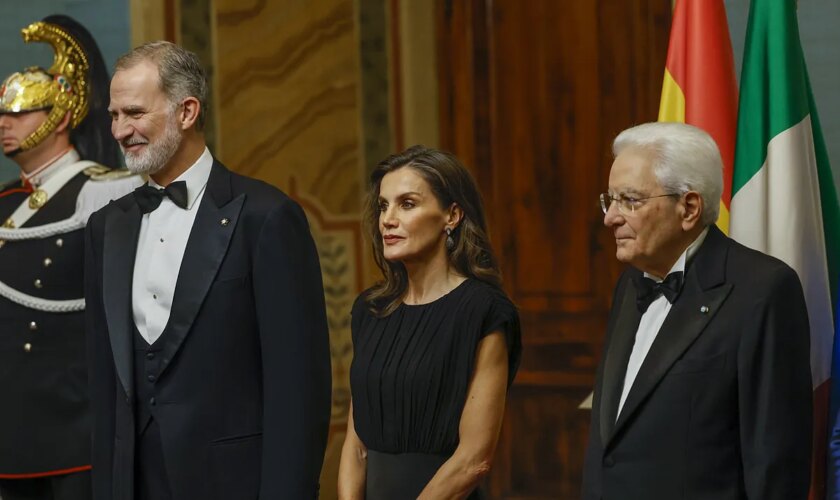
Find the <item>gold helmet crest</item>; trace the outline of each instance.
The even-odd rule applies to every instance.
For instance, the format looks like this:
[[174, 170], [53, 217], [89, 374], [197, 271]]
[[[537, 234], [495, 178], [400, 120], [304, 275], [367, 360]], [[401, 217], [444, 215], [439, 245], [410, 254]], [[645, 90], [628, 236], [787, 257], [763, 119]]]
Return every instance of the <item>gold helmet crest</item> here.
[[53, 48], [55, 55], [52, 66], [47, 70], [37, 67], [30, 67], [21, 72], [17, 72], [8, 77], [0, 87], [0, 113], [17, 113], [49, 109], [48, 117], [41, 126], [21, 143], [20, 150], [29, 150], [41, 142], [54, 131], [64, 118], [70, 112], [70, 128], [76, 128], [88, 113], [89, 92], [87, 79], [89, 64], [87, 57], [79, 42], [60, 26], [40, 21], [32, 24], [22, 30], [22, 35], [25, 42], [48, 42]]

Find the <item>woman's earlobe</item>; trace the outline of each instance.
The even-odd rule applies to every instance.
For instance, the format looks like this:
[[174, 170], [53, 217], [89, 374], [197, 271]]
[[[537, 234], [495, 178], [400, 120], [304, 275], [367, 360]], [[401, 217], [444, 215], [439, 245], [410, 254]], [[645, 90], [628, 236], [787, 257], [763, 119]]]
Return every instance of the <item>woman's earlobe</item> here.
[[463, 220], [464, 216], [463, 210], [458, 204], [453, 202], [450, 208], [449, 215], [449, 223], [452, 224], [452, 228], [453, 230], [458, 227]]

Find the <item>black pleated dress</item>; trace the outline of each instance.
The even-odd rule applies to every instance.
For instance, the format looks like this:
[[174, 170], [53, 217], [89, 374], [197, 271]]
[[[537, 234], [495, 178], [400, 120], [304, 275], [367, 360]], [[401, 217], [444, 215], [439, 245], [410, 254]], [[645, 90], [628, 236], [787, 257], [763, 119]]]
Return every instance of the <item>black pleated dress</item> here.
[[[509, 354], [509, 384], [515, 376], [521, 353], [521, 340], [518, 314], [514, 306], [501, 290], [475, 279], [468, 279], [446, 295], [430, 303], [421, 305], [401, 305], [387, 317], [377, 318], [367, 308], [362, 295], [355, 302], [352, 312], [352, 335], [355, 351], [350, 373], [355, 431], [368, 449], [366, 500], [388, 500], [415, 499], [441, 466], [454, 453], [459, 441], [459, 424], [475, 362], [478, 343], [487, 334], [500, 330], [506, 337]], [[477, 490], [469, 498], [482, 498]]]

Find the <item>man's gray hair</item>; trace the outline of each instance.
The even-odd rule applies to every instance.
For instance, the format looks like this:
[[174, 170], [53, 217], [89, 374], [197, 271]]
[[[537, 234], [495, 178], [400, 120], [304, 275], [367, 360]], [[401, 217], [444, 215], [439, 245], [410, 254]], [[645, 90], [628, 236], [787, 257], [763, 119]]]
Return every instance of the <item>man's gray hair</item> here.
[[665, 192], [683, 194], [689, 191], [697, 192], [702, 196], [704, 207], [700, 222], [705, 226], [714, 224], [718, 219], [723, 188], [723, 164], [718, 147], [710, 135], [701, 129], [684, 123], [666, 122], [654, 122], [640, 125], [624, 130], [614, 139], [613, 152], [615, 158], [625, 150], [638, 149], [652, 154], [654, 174]]
[[196, 123], [196, 129], [203, 130], [206, 116], [208, 92], [208, 85], [207, 76], [196, 54], [168, 41], [157, 41], [146, 43], [135, 48], [118, 59], [115, 66], [115, 73], [124, 70], [129, 69], [143, 62], [152, 62], [158, 69], [160, 87], [171, 103], [176, 104], [188, 97], [194, 97], [201, 103]]

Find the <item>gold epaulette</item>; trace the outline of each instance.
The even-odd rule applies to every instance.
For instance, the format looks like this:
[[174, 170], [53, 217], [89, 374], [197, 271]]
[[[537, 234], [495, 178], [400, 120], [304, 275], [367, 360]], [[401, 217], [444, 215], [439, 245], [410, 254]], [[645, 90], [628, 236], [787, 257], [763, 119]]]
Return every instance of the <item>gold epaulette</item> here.
[[109, 181], [126, 178], [135, 175], [127, 169], [111, 169], [102, 165], [94, 165], [83, 170], [84, 174], [89, 176], [92, 181]]

